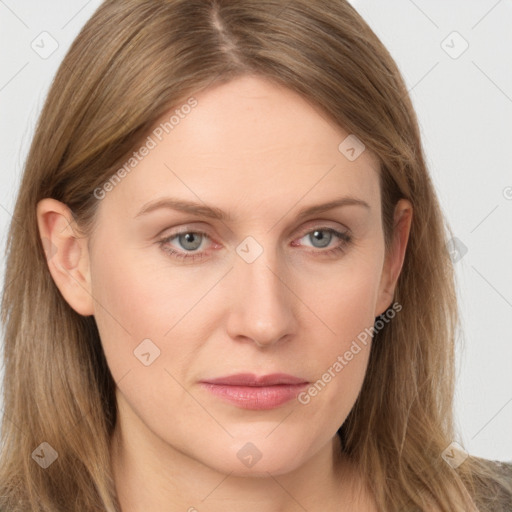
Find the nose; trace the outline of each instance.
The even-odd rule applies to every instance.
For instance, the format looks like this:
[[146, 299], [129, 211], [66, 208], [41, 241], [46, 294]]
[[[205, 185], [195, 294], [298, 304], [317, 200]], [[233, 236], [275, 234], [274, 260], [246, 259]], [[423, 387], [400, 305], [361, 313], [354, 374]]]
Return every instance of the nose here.
[[250, 263], [236, 255], [233, 270], [230, 274], [231, 299], [228, 314], [227, 330], [230, 337], [235, 340], [241, 341], [246, 340], [254, 343], [261, 348], [268, 347], [293, 336], [297, 327], [296, 316], [297, 299], [292, 291], [291, 276], [284, 261], [279, 262], [274, 250], [265, 249], [256, 260]]

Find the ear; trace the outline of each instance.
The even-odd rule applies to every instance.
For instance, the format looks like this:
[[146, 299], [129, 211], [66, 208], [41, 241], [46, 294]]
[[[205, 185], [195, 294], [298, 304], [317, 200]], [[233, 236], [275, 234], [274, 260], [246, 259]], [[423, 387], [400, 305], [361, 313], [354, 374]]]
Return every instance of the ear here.
[[75, 222], [70, 210], [65, 204], [51, 198], [45, 198], [37, 203], [37, 219], [40, 237], [45, 251], [50, 272], [56, 285], [67, 302], [78, 313], [85, 316], [92, 315], [94, 311], [93, 307], [94, 303], [91, 293], [90, 279], [89, 256], [86, 237], [81, 237], [73, 228]]
[[413, 211], [411, 202], [405, 199], [400, 199], [395, 207], [392, 240], [390, 250], [386, 256], [381, 279], [377, 303], [375, 313], [375, 318], [386, 311], [392, 304], [397, 281], [401, 271], [403, 264], [411, 226]]

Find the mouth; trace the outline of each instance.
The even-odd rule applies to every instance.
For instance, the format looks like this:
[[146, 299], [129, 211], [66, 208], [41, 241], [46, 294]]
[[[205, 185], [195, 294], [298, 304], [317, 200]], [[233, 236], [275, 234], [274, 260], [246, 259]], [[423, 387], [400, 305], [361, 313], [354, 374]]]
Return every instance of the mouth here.
[[265, 410], [277, 408], [295, 398], [309, 384], [307, 380], [286, 374], [280, 373], [260, 376], [252, 374], [239, 374], [201, 381], [200, 383], [203, 388], [215, 396], [240, 408], [255, 410]]

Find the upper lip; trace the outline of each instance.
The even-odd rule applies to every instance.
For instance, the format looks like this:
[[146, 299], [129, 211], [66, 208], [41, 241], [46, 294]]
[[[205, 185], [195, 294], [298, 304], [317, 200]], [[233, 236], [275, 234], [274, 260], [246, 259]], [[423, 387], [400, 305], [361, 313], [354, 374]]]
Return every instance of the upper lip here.
[[221, 385], [244, 386], [256, 386], [289, 385], [308, 383], [304, 379], [287, 374], [279, 373], [270, 374], [259, 376], [249, 373], [241, 373], [212, 379], [203, 380], [202, 382], [212, 384]]

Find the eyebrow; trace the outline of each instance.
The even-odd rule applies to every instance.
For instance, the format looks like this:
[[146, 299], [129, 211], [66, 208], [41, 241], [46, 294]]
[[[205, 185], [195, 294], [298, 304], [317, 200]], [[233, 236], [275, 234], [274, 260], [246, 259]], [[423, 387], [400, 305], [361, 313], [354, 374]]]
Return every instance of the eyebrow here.
[[[231, 215], [218, 208], [193, 202], [168, 197], [156, 200], [146, 203], [134, 218], [146, 215], [156, 210], [163, 209], [170, 209], [217, 220], [224, 221], [232, 221], [233, 219]], [[308, 216], [325, 212], [338, 207], [349, 206], [362, 206], [371, 211], [370, 205], [363, 200], [350, 196], [346, 196], [335, 200], [305, 208], [298, 213], [297, 218], [300, 220]]]

